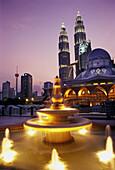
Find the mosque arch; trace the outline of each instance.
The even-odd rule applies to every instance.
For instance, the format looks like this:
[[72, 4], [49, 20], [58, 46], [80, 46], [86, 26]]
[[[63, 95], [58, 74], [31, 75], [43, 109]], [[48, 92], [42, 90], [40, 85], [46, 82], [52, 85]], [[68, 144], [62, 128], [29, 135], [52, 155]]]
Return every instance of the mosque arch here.
[[76, 99], [77, 96], [75, 91], [72, 89], [70, 88], [66, 90], [64, 94], [64, 99], [71, 98], [71, 99], [74, 98]]
[[82, 87], [78, 92], [78, 97], [81, 96], [89, 95], [90, 94], [90, 90], [85, 87]]
[[70, 88], [66, 90], [64, 94], [64, 101], [66, 104], [67, 105], [75, 105], [76, 103], [77, 96], [75, 91], [72, 89]]
[[107, 97], [107, 92], [106, 91], [103, 87], [99, 86], [96, 87], [96, 88], [103, 92]]
[[115, 85], [113, 85], [110, 89], [108, 93], [109, 99], [110, 100], [115, 100]]
[[79, 105], [89, 105], [90, 91], [90, 90], [85, 87], [81, 87], [79, 91], [78, 92], [78, 101]]
[[99, 86], [96, 86], [94, 89], [94, 91], [93, 89], [90, 97], [91, 102], [92, 100], [92, 105], [104, 105], [105, 101], [106, 101], [108, 96], [106, 91], [103, 87]]

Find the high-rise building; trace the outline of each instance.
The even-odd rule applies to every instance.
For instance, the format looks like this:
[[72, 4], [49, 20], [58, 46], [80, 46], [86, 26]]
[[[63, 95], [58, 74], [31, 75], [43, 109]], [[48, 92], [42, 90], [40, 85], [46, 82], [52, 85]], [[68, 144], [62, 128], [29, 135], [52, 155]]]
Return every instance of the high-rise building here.
[[88, 55], [91, 50], [91, 43], [88, 39], [88, 41], [86, 41], [86, 36], [85, 29], [82, 18], [80, 14], [79, 9], [77, 15], [77, 16], [75, 24], [75, 28], [74, 41], [75, 45], [74, 46], [75, 50], [75, 54], [76, 70], [76, 78], [83, 70], [84, 72], [85, 66], [85, 65], [87, 58]]
[[71, 65], [70, 67], [70, 58], [69, 45], [67, 33], [66, 29], [64, 25], [64, 23], [62, 23], [60, 34], [59, 39], [59, 51], [58, 55], [59, 59], [59, 76], [63, 82], [63, 80], [65, 80], [69, 79], [73, 79], [73, 69]]
[[16, 69], [16, 75], [15, 73], [16, 81], [16, 97], [18, 97], [18, 76], [19, 78], [18, 70], [18, 66]]
[[2, 100], [2, 92], [0, 92], [0, 100]]
[[15, 98], [15, 89], [14, 88], [10, 88], [9, 93], [9, 98], [13, 98], [11, 99]]
[[9, 98], [10, 92], [10, 83], [11, 82], [7, 81], [3, 83], [2, 84], [2, 97], [3, 101], [5, 98]]
[[44, 88], [53, 88], [53, 83], [52, 83], [49, 81], [45, 82], [44, 83]]
[[24, 73], [24, 76], [21, 76], [21, 97], [25, 99], [28, 98], [26, 99], [31, 99], [32, 95], [32, 76], [30, 74], [26, 73]]

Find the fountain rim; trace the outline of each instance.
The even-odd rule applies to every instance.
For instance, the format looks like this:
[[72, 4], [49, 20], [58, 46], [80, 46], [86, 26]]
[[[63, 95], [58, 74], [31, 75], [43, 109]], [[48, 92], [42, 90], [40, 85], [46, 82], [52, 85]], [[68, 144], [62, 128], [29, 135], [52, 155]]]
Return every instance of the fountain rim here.
[[47, 108], [48, 109], [43, 109], [37, 110], [36, 114], [37, 113], [40, 114], [38, 113], [47, 114], [53, 114], [58, 115], [59, 114], [70, 115], [76, 113], [77, 114], [80, 112], [76, 109], [72, 108], [64, 108], [64, 110], [62, 109], [63, 110], [59, 109], [55, 109]]
[[84, 121], [80, 122], [76, 122], [69, 124], [53, 125], [48, 125], [32, 124], [31, 121], [35, 120], [39, 120], [39, 118], [33, 118], [35, 119], [31, 119], [27, 121], [24, 123], [24, 127], [30, 128], [35, 130], [46, 131], [53, 132], [51, 131], [56, 132], [60, 132], [69, 131], [73, 131], [81, 129], [88, 127], [91, 127], [92, 125], [92, 123], [89, 119], [85, 118], [78, 118], [85, 121], [83, 122]]

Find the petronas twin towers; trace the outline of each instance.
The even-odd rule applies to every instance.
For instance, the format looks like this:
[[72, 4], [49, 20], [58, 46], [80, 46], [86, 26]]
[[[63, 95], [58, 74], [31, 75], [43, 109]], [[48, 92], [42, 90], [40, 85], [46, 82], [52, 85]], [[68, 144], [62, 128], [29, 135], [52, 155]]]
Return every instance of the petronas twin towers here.
[[73, 65], [77, 66], [76, 67], [76, 78], [83, 70], [84, 72], [87, 57], [89, 53], [91, 50], [91, 43], [88, 39], [88, 41], [86, 41], [86, 35], [84, 26], [81, 15], [80, 16], [79, 10], [77, 14], [74, 30], [75, 28], [74, 40], [75, 58], [75, 62], [70, 64], [70, 58], [69, 45], [67, 33], [66, 29], [64, 25], [64, 23], [62, 23], [59, 39], [59, 51], [58, 55], [59, 59], [59, 77], [60, 77], [62, 81], [75, 78], [74, 77], [73, 74]]

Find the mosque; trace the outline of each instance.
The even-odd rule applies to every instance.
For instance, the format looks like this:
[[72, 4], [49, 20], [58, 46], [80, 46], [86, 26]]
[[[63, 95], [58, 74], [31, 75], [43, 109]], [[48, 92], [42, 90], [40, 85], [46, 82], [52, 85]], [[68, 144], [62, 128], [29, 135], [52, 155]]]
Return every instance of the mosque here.
[[96, 105], [104, 105], [105, 103], [105, 101], [111, 100], [115, 100], [115, 68], [113, 62], [113, 61], [108, 53], [108, 52], [103, 49], [97, 48], [90, 52], [88, 56], [87, 55], [86, 69], [78, 75], [75, 79], [67, 80], [63, 81], [63, 91], [64, 97], [66, 101], [72, 104], [87, 105], [91, 105], [89, 106]]
[[[107, 101], [114, 101], [115, 99], [115, 66], [114, 62], [108, 52], [104, 49], [99, 48], [92, 50], [91, 47], [91, 42], [90, 40], [86, 40], [86, 36], [85, 29], [82, 18], [79, 11], [78, 11], [75, 24], [74, 31], [75, 29], [74, 40], [75, 57], [75, 61], [74, 63], [70, 63], [70, 58], [69, 45], [67, 33], [67, 32], [63, 22], [62, 24], [59, 39], [59, 51], [58, 55], [59, 63], [59, 76], [62, 81], [62, 91], [64, 98], [65, 102], [69, 105], [82, 105], [86, 106], [101, 105], [101, 106], [105, 105], [106, 100]], [[52, 88], [47, 88], [49, 89], [43, 89], [45, 90], [51, 95]], [[75, 79], [73, 74], [74, 72], [74, 65], [76, 71], [75, 75]]]

